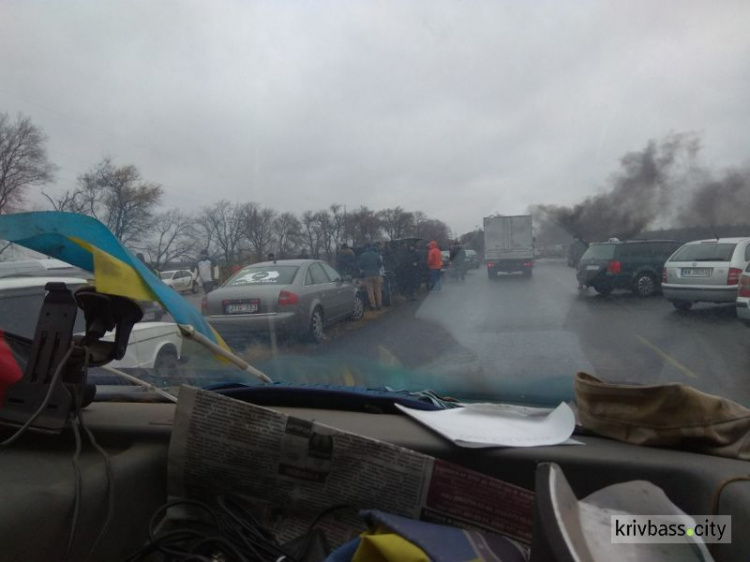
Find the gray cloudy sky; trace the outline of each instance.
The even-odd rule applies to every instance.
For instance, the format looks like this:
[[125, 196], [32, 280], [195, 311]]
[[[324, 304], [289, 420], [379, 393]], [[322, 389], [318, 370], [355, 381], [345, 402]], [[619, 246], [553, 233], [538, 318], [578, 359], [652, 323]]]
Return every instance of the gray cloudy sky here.
[[621, 155], [671, 131], [694, 131], [702, 134], [705, 161], [717, 168], [747, 162], [750, 133], [750, 1], [488, 1], [207, 1], [179, 2], [93, 0], [69, 1], [3, 0], [0, 4], [0, 111], [29, 114], [49, 135], [49, 154], [60, 167], [56, 188], [65, 188], [104, 155], [139, 167], [147, 179], [164, 184], [167, 204], [193, 210], [222, 198], [253, 201], [282, 210], [318, 209], [332, 203], [379, 208], [400, 205], [444, 220], [459, 233], [471, 229], [485, 214], [522, 212], [532, 203], [569, 204], [602, 188]]

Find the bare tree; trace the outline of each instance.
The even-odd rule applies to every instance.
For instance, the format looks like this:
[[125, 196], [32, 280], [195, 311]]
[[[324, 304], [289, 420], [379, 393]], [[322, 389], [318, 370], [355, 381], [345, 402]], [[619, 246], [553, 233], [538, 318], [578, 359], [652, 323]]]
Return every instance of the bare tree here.
[[245, 232], [244, 209], [242, 204], [232, 203], [227, 200], [222, 200], [214, 205], [204, 208], [198, 217], [197, 224], [199, 232], [204, 235], [206, 244], [200, 250], [207, 249], [211, 253], [218, 253], [225, 264], [231, 264], [236, 262], [240, 256], [241, 245], [245, 238]]
[[273, 224], [273, 229], [277, 246], [277, 256], [281, 258], [286, 258], [291, 256], [300, 243], [302, 228], [300, 221], [293, 213], [285, 212], [275, 217]]
[[274, 230], [273, 228], [276, 212], [272, 209], [268, 208], [264, 208], [257, 204], [253, 203], [248, 203], [243, 206], [244, 226], [244, 233], [255, 259], [259, 261], [264, 260], [267, 252], [272, 247]]
[[315, 259], [319, 258], [322, 245], [322, 234], [320, 230], [320, 222], [316, 212], [307, 211], [303, 213], [301, 220], [303, 241], [309, 252], [310, 257]]
[[415, 214], [420, 214], [416, 223], [414, 236], [418, 237], [424, 240], [435, 240], [442, 246], [446, 245], [450, 239], [450, 228], [443, 222], [437, 219], [432, 219], [428, 218], [422, 213], [419, 212]]
[[135, 165], [115, 166], [109, 158], [105, 158], [89, 171], [79, 176], [77, 188], [66, 192], [56, 199], [44, 194], [55, 209], [86, 214], [102, 221], [121, 242], [130, 244], [142, 240], [153, 225], [153, 214], [161, 199], [164, 189], [158, 184], [144, 181]]
[[361, 245], [365, 243], [375, 241], [380, 237], [381, 225], [376, 213], [372, 210], [365, 206], [362, 206], [349, 215], [347, 221], [351, 236], [355, 245]]
[[178, 209], [173, 209], [160, 214], [155, 217], [152, 237], [148, 241], [143, 249], [148, 256], [148, 260], [157, 270], [172, 261], [180, 259], [196, 259], [195, 242], [195, 224], [192, 216], [182, 212]]
[[7, 114], [0, 112], [0, 214], [15, 210], [23, 201], [26, 190], [32, 185], [42, 185], [52, 181], [55, 167], [48, 159], [45, 145], [47, 138], [41, 129], [32, 123], [29, 117], [18, 115], [14, 121], [10, 120]]
[[62, 211], [83, 214], [92, 214], [88, 212], [90, 202], [87, 196], [86, 190], [78, 187], [74, 189], [68, 190], [59, 195], [54, 196], [42, 191], [42, 195], [47, 199], [55, 211]]
[[392, 240], [403, 238], [407, 236], [414, 223], [414, 214], [405, 211], [399, 206], [392, 208], [384, 209], [378, 212], [377, 215], [380, 221], [385, 234]]

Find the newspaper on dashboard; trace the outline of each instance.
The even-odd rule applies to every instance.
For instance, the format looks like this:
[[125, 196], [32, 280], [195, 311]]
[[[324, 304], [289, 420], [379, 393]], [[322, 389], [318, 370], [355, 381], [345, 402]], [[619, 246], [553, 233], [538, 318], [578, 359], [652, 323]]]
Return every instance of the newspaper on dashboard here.
[[[180, 392], [169, 451], [168, 488], [170, 496], [194, 498], [206, 501], [225, 494], [238, 494], [251, 500], [259, 516], [284, 542], [304, 535], [317, 514], [332, 506], [346, 504], [361, 509], [376, 509], [402, 516], [463, 528], [494, 532], [528, 544], [531, 537], [533, 493], [525, 489], [423, 454], [207, 391], [184, 386]], [[334, 547], [357, 536], [363, 529], [355, 510], [341, 510], [326, 517], [319, 524]]]

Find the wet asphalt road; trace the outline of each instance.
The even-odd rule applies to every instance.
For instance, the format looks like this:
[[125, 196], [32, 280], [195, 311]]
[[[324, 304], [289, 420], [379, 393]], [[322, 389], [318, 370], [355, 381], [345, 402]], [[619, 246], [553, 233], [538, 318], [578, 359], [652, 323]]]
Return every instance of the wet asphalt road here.
[[737, 320], [733, 306], [698, 305], [688, 312], [678, 312], [660, 296], [643, 299], [622, 291], [603, 297], [591, 290], [579, 294], [573, 270], [560, 261], [539, 261], [530, 280], [515, 275], [489, 280], [484, 269], [472, 270], [464, 282], [445, 280], [441, 293], [422, 295], [416, 303], [398, 299], [387, 313], [330, 330], [330, 340], [319, 346], [289, 346], [280, 352], [317, 357], [356, 357], [409, 370], [436, 374], [459, 385], [470, 386], [481, 396], [483, 387], [539, 388], [558, 378], [569, 382], [576, 371], [585, 371], [610, 381], [649, 383], [679, 382], [750, 405], [750, 330]]

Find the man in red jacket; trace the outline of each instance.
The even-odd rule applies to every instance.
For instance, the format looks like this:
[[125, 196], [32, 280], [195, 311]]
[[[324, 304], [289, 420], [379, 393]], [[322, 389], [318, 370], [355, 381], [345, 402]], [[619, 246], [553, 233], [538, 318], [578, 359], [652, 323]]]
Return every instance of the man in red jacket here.
[[429, 243], [429, 249], [427, 259], [428, 267], [430, 271], [431, 285], [431, 291], [441, 291], [441, 284], [442, 254], [435, 240]]

